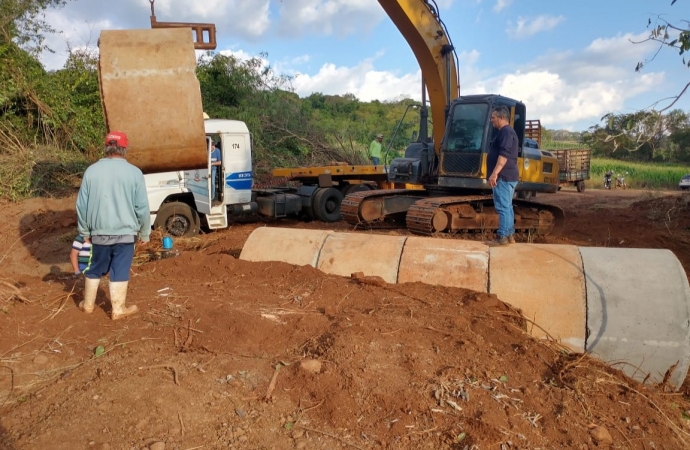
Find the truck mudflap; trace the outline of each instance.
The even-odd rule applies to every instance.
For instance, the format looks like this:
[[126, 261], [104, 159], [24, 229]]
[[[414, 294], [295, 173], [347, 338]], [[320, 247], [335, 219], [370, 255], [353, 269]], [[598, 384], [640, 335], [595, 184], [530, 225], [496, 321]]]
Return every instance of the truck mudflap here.
[[107, 128], [127, 133], [130, 143], [127, 159], [145, 173], [198, 169], [206, 168], [208, 161], [200, 87], [196, 74], [196, 61], [193, 38], [188, 28], [171, 29], [131, 30], [105, 30], [101, 32], [99, 43], [99, 74], [102, 102]]

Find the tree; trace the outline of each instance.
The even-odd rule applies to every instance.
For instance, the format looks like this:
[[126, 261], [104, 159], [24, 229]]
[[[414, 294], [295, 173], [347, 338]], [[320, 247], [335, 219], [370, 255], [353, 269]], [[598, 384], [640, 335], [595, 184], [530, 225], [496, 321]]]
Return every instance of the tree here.
[[[647, 28], [650, 29], [650, 34], [646, 39], [634, 43], [639, 43], [652, 41], [657, 43], [658, 47], [650, 59], [642, 62], [638, 62], [635, 68], [636, 73], [640, 71], [649, 63], [655, 59], [659, 52], [666, 48], [671, 48], [677, 50], [682, 62], [686, 67], [690, 68], [690, 59], [686, 60], [685, 53], [690, 51], [690, 21], [686, 19], [680, 19], [674, 23], [668, 21], [658, 14], [653, 21], [651, 17], [648, 20]], [[688, 82], [678, 95], [671, 98], [672, 102], [659, 111], [662, 112], [669, 109], [683, 96], [690, 86]], [[672, 0], [671, 5], [675, 4], [677, 0]]]
[[44, 34], [55, 31], [45, 20], [44, 11], [48, 8], [56, 8], [64, 6], [67, 0], [1, 0], [0, 5], [0, 49], [14, 42], [34, 55], [38, 55], [44, 50], [50, 50], [45, 44]]

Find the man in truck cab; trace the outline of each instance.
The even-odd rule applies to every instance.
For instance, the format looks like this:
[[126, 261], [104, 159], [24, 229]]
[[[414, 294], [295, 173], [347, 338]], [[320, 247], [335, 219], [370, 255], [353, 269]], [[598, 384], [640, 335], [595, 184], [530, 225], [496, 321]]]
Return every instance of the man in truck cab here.
[[109, 290], [112, 308], [111, 319], [116, 320], [138, 312], [136, 305], [125, 307], [130, 270], [133, 259], [135, 243], [138, 239], [143, 243], [148, 242], [151, 228], [149, 207], [144, 177], [140, 169], [129, 163], [125, 159], [129, 145], [128, 138], [124, 132], [112, 131], [105, 138], [105, 157], [88, 167], [84, 174], [76, 203], [79, 232], [86, 242], [91, 243], [91, 257], [84, 272], [85, 278], [84, 300], [79, 304], [80, 309], [86, 313], [93, 313], [101, 277], [110, 272]]
[[211, 200], [218, 200], [218, 194], [217, 190], [218, 180], [218, 169], [221, 164], [221, 145], [219, 140], [214, 145], [211, 154], [211, 170], [212, 168], [211, 177], [212, 184], [211, 191]]

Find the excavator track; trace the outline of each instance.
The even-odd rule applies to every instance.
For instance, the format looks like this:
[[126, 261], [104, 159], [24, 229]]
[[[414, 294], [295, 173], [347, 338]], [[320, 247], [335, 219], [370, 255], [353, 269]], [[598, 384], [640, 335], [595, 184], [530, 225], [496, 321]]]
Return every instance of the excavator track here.
[[361, 191], [349, 194], [343, 199], [340, 206], [342, 218], [348, 223], [356, 227], [379, 228], [400, 228], [400, 223], [395, 224], [385, 220], [391, 218], [391, 215], [401, 215], [403, 219], [407, 207], [400, 211], [392, 211], [387, 209], [385, 203], [386, 199], [398, 199], [396, 200], [409, 199], [407, 203], [412, 204], [420, 198], [426, 197], [426, 192], [421, 190], [392, 189], [394, 190], [379, 190]]
[[[494, 209], [492, 195], [428, 197], [428, 193], [417, 190], [374, 190], [354, 193], [346, 196], [341, 205], [341, 213], [345, 221], [358, 227], [365, 226], [369, 228], [399, 228], [404, 214], [407, 229], [416, 234], [431, 235], [441, 232], [461, 233], [490, 233], [498, 230], [498, 215]], [[558, 235], [562, 230], [565, 220], [563, 211], [555, 206], [520, 200], [513, 200], [516, 232], [528, 235]]]
[[[498, 227], [498, 215], [494, 209], [492, 196], [462, 196], [434, 197], [418, 201], [408, 209], [406, 218], [407, 228], [414, 233], [424, 235], [432, 235], [438, 232], [478, 232], [483, 233], [496, 231]], [[564, 212], [555, 206], [520, 200], [514, 200], [513, 204], [515, 215], [515, 232], [536, 235], [550, 235], [559, 234], [562, 230], [565, 220]]]

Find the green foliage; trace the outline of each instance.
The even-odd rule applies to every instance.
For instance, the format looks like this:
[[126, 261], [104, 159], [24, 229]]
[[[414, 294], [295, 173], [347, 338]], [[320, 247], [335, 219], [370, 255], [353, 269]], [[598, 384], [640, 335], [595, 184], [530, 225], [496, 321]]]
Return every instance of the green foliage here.
[[559, 150], [566, 149], [579, 148], [584, 147], [583, 144], [578, 141], [544, 141], [541, 146], [542, 149], [547, 150]]
[[639, 189], [664, 189], [671, 190], [678, 189], [678, 183], [683, 176], [690, 173], [690, 165], [665, 164], [661, 163], [641, 163], [602, 158], [593, 158], [590, 167], [590, 180], [587, 187], [599, 188], [603, 188], [603, 178], [605, 173], [611, 169], [614, 173], [614, 177], [619, 174], [624, 175], [628, 188]]
[[39, 193], [59, 194], [73, 185], [77, 174], [81, 173], [104, 131], [96, 68], [97, 58], [87, 53], [72, 52], [62, 71], [46, 72], [36, 57], [46, 49], [42, 33], [53, 31], [45, 21], [43, 11], [49, 7], [59, 7], [65, 4], [65, 0], [3, 0], [0, 4], [0, 198], [15, 200]]
[[681, 162], [690, 161], [690, 142], [687, 138], [687, 131], [690, 127], [690, 115], [680, 110], [673, 110], [666, 114], [650, 111], [642, 111], [626, 114], [606, 114], [602, 119], [603, 125], [595, 125], [582, 135], [582, 143], [590, 147], [595, 156], [627, 160], [665, 162]]
[[45, 50], [50, 50], [44, 44], [44, 33], [54, 32], [52, 28], [45, 20], [43, 13], [47, 8], [63, 7], [67, 0], [1, 0], [0, 5], [0, 46], [4, 46], [10, 43], [14, 42], [35, 56]]
[[[353, 94], [337, 95], [325, 95], [321, 93], [314, 93], [301, 100], [290, 88], [291, 77], [276, 75], [271, 68], [265, 65], [265, 56], [242, 61], [230, 55], [215, 54], [209, 52], [199, 60], [197, 74], [200, 81], [204, 108], [211, 117], [243, 120], [252, 132], [255, 158], [254, 165], [256, 174], [259, 179], [268, 175], [273, 168], [300, 165], [326, 164], [335, 161], [362, 164], [366, 163], [369, 144], [378, 133], [383, 133], [389, 141], [384, 140], [384, 150], [390, 144], [389, 159], [400, 155], [404, 150], [419, 119], [417, 114], [405, 113], [410, 100], [392, 103], [383, 103], [376, 101], [369, 103], [360, 102]], [[398, 133], [392, 136], [397, 127]]]

